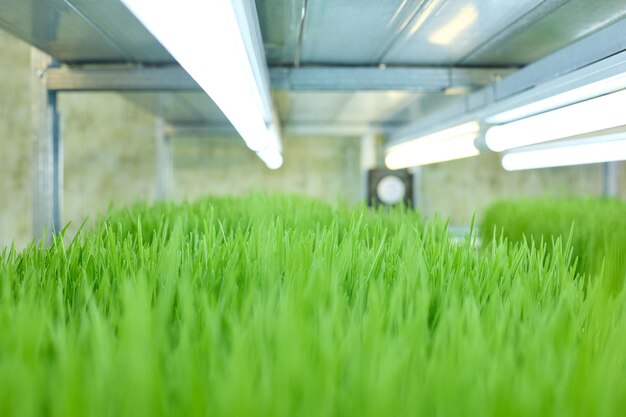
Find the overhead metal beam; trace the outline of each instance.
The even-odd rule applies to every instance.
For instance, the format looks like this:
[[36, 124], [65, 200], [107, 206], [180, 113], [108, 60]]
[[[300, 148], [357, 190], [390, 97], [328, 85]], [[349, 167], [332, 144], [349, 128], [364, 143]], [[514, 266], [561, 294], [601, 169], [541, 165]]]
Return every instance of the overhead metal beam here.
[[[286, 123], [281, 128], [284, 135], [294, 137], [317, 136], [343, 137], [352, 136], [362, 136], [370, 130], [371, 126], [364, 124], [354, 124], [310, 123]], [[165, 131], [168, 136], [172, 138], [179, 137], [190, 137], [203, 136], [208, 137], [227, 136], [239, 136], [234, 128], [228, 124], [178, 124], [174, 123], [167, 126]]]
[[523, 70], [513, 74], [497, 86], [496, 97], [502, 99], [537, 85], [547, 82], [605, 59], [626, 50], [626, 18], [618, 22], [588, 36], [554, 53], [527, 66]]
[[[274, 67], [269, 70], [272, 88], [283, 90], [308, 91], [381, 91], [388, 90], [426, 92], [438, 92], [453, 88], [464, 88], [473, 89], [487, 85], [512, 72], [513, 69], [492, 68], [408, 67], [313, 67], [291, 68]], [[198, 84], [179, 66], [145, 67], [126, 67], [101, 65], [83, 68], [77, 67], [52, 68], [47, 70], [48, 88], [52, 91], [68, 92], [93, 91], [115, 91], [119, 92], [146, 91], [200, 91]]]
[[552, 13], [569, 2], [571, 0], [544, 0], [515, 21], [470, 52], [460, 62], [463, 64], [470, 61], [474, 58], [479, 56], [484, 53], [488, 53], [497, 47], [497, 45], [503, 45], [507, 41], [522, 33], [538, 21]]
[[294, 137], [324, 136], [335, 137], [352, 137], [361, 136], [368, 132], [372, 127], [368, 124], [362, 123], [302, 123], [293, 122], [284, 124], [282, 128], [284, 133], [289, 136]]
[[62, 230], [61, 218], [63, 189], [63, 155], [60, 124], [60, 119], [57, 109], [57, 93], [47, 91], [45, 69], [53, 62], [50, 57], [37, 49], [31, 48], [31, 108], [33, 143], [33, 194], [32, 231], [35, 239], [43, 239], [47, 245], [53, 242], [54, 236]]
[[507, 68], [466, 68], [444, 67], [316, 67], [282, 68], [275, 67], [270, 69], [270, 75], [273, 89], [301, 91], [375, 91], [396, 90], [422, 92], [440, 92], [447, 89], [462, 87], [472, 89], [490, 84], [501, 77], [510, 73], [515, 69]]
[[472, 120], [478, 120], [537, 101], [600, 80], [626, 72], [626, 20], [622, 20], [577, 42], [527, 66], [496, 83], [479, 90], [452, 104], [416, 121], [388, 131], [389, 145], [400, 143], [441, 129]]
[[125, 67], [105, 65], [82, 68], [63, 67], [59, 68], [51, 68], [47, 70], [48, 89], [51, 91], [66, 92], [97, 91], [132, 92], [141, 91], [197, 91], [201, 88], [180, 66], [144, 67]]
[[619, 194], [619, 162], [605, 162], [603, 165], [603, 195], [610, 197], [617, 197]]

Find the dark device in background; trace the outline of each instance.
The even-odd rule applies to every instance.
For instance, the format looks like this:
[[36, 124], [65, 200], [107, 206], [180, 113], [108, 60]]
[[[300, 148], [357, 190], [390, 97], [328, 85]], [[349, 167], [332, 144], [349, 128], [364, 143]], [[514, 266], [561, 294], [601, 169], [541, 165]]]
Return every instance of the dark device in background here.
[[390, 206], [401, 204], [409, 208], [414, 208], [413, 193], [413, 175], [407, 170], [372, 169], [368, 173], [368, 189], [367, 202], [369, 207]]

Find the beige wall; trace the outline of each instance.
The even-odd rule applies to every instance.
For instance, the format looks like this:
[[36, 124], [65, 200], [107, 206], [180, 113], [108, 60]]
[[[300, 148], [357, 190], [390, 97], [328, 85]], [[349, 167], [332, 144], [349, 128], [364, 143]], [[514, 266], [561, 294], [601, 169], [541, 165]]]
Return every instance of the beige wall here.
[[29, 92], [30, 74], [28, 70], [30, 66], [30, 50], [23, 43], [19, 42], [0, 32], [0, 248], [9, 243], [12, 237], [16, 237], [16, 243], [21, 246], [30, 233], [31, 193], [30, 171], [31, 167], [30, 140], [30, 109]]
[[64, 162], [64, 179], [63, 222], [79, 222], [86, 216], [96, 217], [99, 212], [105, 212], [109, 204], [123, 205], [147, 199], [152, 200], [155, 195], [155, 139], [156, 124], [153, 116], [113, 94], [101, 94], [72, 94], [60, 95], [59, 107], [63, 120]]
[[[438, 212], [449, 218], [452, 225], [468, 225], [474, 211], [479, 223], [484, 209], [493, 202], [502, 198], [545, 196], [594, 196], [601, 195], [603, 190], [603, 168], [601, 164], [573, 167], [566, 167], [510, 172], [505, 171], [500, 164], [500, 157], [496, 154], [486, 154], [478, 157], [438, 164], [421, 168], [419, 175], [419, 184], [421, 193], [420, 210], [429, 217]], [[626, 162], [618, 163], [619, 174], [620, 198], [626, 198]]]
[[[61, 96], [59, 105], [63, 118], [63, 135], [65, 155], [65, 188], [63, 222], [73, 221], [72, 231], [87, 216], [94, 218], [113, 202], [118, 206], [155, 198], [155, 175], [154, 118], [143, 110], [113, 94], [76, 94]], [[218, 138], [210, 139], [176, 138], [172, 141], [175, 164], [173, 197], [177, 199], [195, 198], [207, 194], [238, 194], [251, 191], [284, 191], [310, 195], [333, 201], [340, 199], [350, 202], [359, 200], [361, 190], [360, 167], [360, 141], [356, 138], [286, 138], [284, 144], [285, 165], [279, 171], [270, 171], [236, 138]], [[598, 195], [602, 189], [601, 165], [508, 173], [500, 167], [497, 155], [486, 155], [481, 157], [425, 167], [421, 170], [420, 181], [421, 195], [420, 208], [428, 217], [437, 212], [451, 219], [451, 224], [466, 225], [475, 210], [478, 216], [487, 205], [501, 197], [544, 195]], [[25, 44], [0, 31], [0, 248], [14, 241], [21, 248], [31, 239], [31, 153], [29, 84], [30, 80], [30, 48]], [[620, 163], [621, 197], [626, 198], [626, 164]]]
[[[156, 193], [155, 166], [155, 135], [156, 121], [152, 115], [114, 94], [83, 94], [60, 94], [59, 109], [61, 113], [64, 148], [64, 177], [63, 224], [71, 221], [70, 236], [87, 216], [94, 219], [112, 203], [118, 206], [144, 200], [154, 200]], [[333, 201], [340, 199], [354, 201], [359, 198], [359, 140], [352, 138], [286, 138], [284, 142], [285, 165], [279, 171], [270, 171], [238, 138], [196, 139], [175, 138], [173, 142], [175, 164], [173, 197], [179, 199], [194, 198], [208, 194], [238, 194], [251, 191], [284, 191], [310, 195]], [[0, 249], [14, 241], [21, 248], [31, 240], [31, 211], [32, 197], [30, 111], [30, 49], [27, 45], [0, 31]]]
[[[113, 94], [75, 94], [59, 96], [59, 107], [62, 117], [62, 130], [65, 165], [65, 197], [63, 201], [63, 223], [72, 222], [70, 233], [77, 228], [86, 216], [95, 218], [99, 212], [104, 211], [112, 201], [121, 204], [152, 197], [154, 193], [154, 120], [151, 115]], [[30, 50], [29, 46], [0, 31], [0, 125], [0, 248], [14, 241], [18, 247], [23, 247], [31, 239], [32, 171], [31, 159], [32, 139], [30, 132]]]
[[173, 140], [173, 149], [175, 194], [176, 198], [193, 198], [201, 195], [210, 194], [220, 195], [262, 191], [297, 193], [321, 198], [331, 202], [340, 201], [355, 202], [360, 199], [360, 138], [315, 138], [285, 137], [283, 143], [284, 165], [277, 171], [268, 170], [253, 152], [247, 151], [243, 142], [237, 138], [212, 138], [208, 139], [178, 138]]

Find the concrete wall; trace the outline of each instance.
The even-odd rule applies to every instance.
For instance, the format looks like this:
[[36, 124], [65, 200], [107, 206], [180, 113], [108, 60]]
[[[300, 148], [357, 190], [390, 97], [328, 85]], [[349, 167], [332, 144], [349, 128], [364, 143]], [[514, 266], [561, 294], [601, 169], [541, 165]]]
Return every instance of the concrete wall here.
[[[65, 165], [65, 197], [63, 203], [63, 223], [72, 222], [70, 233], [77, 228], [86, 216], [93, 218], [106, 209], [112, 201], [122, 204], [152, 197], [154, 193], [154, 118], [142, 110], [112, 94], [75, 94], [60, 96], [59, 107], [63, 120], [62, 129]], [[30, 46], [0, 31], [0, 121], [0, 248], [13, 242], [20, 248], [31, 240], [32, 185], [30, 102]]]
[[0, 32], [0, 248], [7, 244], [14, 236], [18, 245], [23, 245], [31, 229], [30, 219], [31, 207], [31, 179], [30, 102], [29, 92], [30, 78], [30, 51], [25, 45]]
[[[550, 196], [568, 197], [579, 196], [597, 196], [603, 193], [603, 168], [601, 164], [572, 167], [564, 167], [512, 172], [507, 172], [501, 167], [499, 155], [491, 153], [472, 158], [423, 167], [419, 171], [419, 183], [421, 198], [418, 206], [425, 215], [432, 216], [438, 212], [449, 218], [452, 225], [468, 225], [474, 212], [478, 222], [484, 209], [497, 199], [508, 198]], [[620, 161], [618, 165], [619, 175], [619, 196], [626, 199], [626, 163]]]
[[[155, 118], [143, 110], [113, 94], [75, 94], [61, 96], [59, 106], [64, 120], [63, 131], [65, 158], [65, 188], [63, 222], [73, 222], [72, 231], [88, 216], [93, 219], [113, 202], [118, 206], [155, 198]], [[333, 201], [340, 199], [350, 202], [359, 201], [362, 185], [360, 174], [360, 140], [356, 138], [286, 138], [284, 144], [285, 165], [278, 171], [267, 170], [254, 154], [246, 149], [241, 140], [236, 138], [175, 138], [172, 144], [175, 164], [173, 198], [180, 199], [194, 198], [208, 194], [239, 194], [251, 191], [283, 191], [310, 195]], [[602, 188], [601, 165], [508, 173], [501, 168], [497, 155], [485, 155], [480, 157], [421, 168], [420, 178], [421, 198], [419, 207], [428, 217], [437, 212], [450, 219], [452, 224], [467, 225], [474, 210], [478, 215], [490, 203], [502, 197], [550, 195], [600, 195]], [[31, 240], [31, 190], [30, 79], [30, 49], [27, 45], [0, 31], [0, 171], [0, 249], [13, 241], [21, 248]], [[620, 163], [620, 196], [626, 199], [626, 164]]]
[[260, 191], [298, 193], [320, 198], [332, 202], [340, 201], [355, 202], [361, 198], [360, 181], [360, 138], [285, 137], [283, 143], [284, 165], [277, 171], [269, 170], [255, 154], [247, 150], [243, 142], [237, 138], [179, 138], [173, 140], [174, 178], [175, 190], [174, 194], [176, 198], [194, 198], [202, 195], [211, 194], [215, 195], [238, 194]]
[[[69, 232], [70, 236], [87, 216], [93, 220], [113, 203], [118, 206], [144, 200], [152, 201], [156, 194], [155, 165], [155, 118], [140, 108], [114, 94], [82, 94], [61, 94], [58, 105], [63, 119], [64, 163], [64, 178], [63, 223], [72, 222]], [[239, 138], [193, 139], [177, 138], [172, 141], [176, 168], [174, 175], [174, 199], [196, 198], [208, 194], [239, 194], [251, 191], [286, 191], [314, 196], [333, 201], [340, 199], [355, 202], [359, 197], [359, 140], [354, 138], [286, 138], [284, 144], [285, 165], [279, 171], [269, 171]], [[23, 247], [31, 240], [32, 184], [30, 117], [30, 47], [0, 30], [0, 249], [14, 241], [17, 247]]]

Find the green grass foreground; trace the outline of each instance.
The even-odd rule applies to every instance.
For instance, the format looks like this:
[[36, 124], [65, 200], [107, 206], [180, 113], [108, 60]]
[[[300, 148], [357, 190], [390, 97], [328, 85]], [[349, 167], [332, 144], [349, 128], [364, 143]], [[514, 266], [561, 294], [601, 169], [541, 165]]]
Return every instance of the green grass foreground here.
[[254, 196], [240, 199], [217, 199], [182, 205], [142, 206], [116, 213], [66, 246], [59, 240], [50, 250], [34, 245], [19, 253], [7, 249], [0, 257], [0, 413], [1, 417], [52, 416], [59, 417], [258, 416], [623, 416], [626, 412], [626, 293], [611, 291], [602, 278], [575, 277], [567, 249], [559, 241], [548, 248], [494, 241], [477, 251], [471, 240], [455, 244], [441, 221], [423, 222], [412, 212], [335, 208], [302, 198]]
[[563, 199], [553, 198], [536, 198], [534, 199], [504, 200], [494, 204], [486, 210], [482, 225], [482, 238], [490, 241], [494, 235], [501, 235], [510, 241], [520, 242], [526, 239], [538, 242], [542, 240], [549, 242], [556, 238], [569, 240], [573, 251], [572, 262], [578, 273], [590, 276], [602, 276], [618, 292], [626, 280], [626, 201], [608, 198]]

